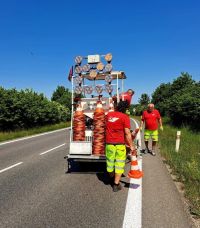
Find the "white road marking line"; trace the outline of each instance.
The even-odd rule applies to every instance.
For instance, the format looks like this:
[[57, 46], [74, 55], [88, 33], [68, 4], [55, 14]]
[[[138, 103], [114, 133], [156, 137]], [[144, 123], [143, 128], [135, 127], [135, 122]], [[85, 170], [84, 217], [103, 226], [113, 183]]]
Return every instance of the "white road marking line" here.
[[62, 144], [51, 149], [41, 153], [39, 154], [42, 155], [52, 151], [65, 145], [67, 144], [65, 143], [63, 144]]
[[0, 173], [4, 172], [19, 165], [23, 163], [24, 162], [20, 162], [18, 163], [17, 163], [4, 169], [0, 170]]
[[[123, 224], [123, 228], [141, 228], [142, 226], [142, 178], [138, 179], [132, 179], [131, 177], [130, 181], [130, 185], [128, 193], [126, 206]], [[138, 165], [141, 171], [142, 169], [142, 159], [139, 159], [138, 161]], [[138, 133], [139, 147], [141, 146], [141, 135], [139, 131]], [[137, 129], [139, 127], [137, 121], [133, 119], [132, 119], [135, 123]]]
[[[125, 212], [123, 224], [123, 228], [141, 228], [142, 226], [142, 178], [138, 179], [132, 179], [131, 177], [130, 182], [130, 186], [129, 188], [127, 200]], [[141, 158], [138, 162], [138, 166], [142, 169], [142, 161]]]
[[24, 137], [14, 140], [7, 141], [2, 143], [0, 143], [0, 146], [3, 145], [12, 143], [25, 140], [28, 139], [29, 139], [41, 136], [50, 134], [55, 133], [61, 131], [67, 130], [71, 128], [69, 127], [65, 128], [52, 131], [39, 134], [38, 134], [31, 136]]

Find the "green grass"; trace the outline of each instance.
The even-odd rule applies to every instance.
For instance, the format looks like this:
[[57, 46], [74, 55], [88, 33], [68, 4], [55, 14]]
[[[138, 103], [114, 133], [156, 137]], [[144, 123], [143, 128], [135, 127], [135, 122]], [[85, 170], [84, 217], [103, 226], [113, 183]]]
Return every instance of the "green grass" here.
[[63, 128], [68, 127], [70, 126], [70, 122], [63, 122], [61, 123], [52, 125], [48, 125], [41, 127], [34, 128], [25, 130], [21, 130], [6, 132], [0, 132], [0, 142], [1, 142], [18, 138], [32, 135], [40, 133], [46, 132]]
[[[160, 136], [159, 141], [161, 154], [166, 160], [166, 161], [171, 167], [174, 173], [177, 177], [177, 180], [183, 182], [185, 187], [185, 194], [186, 198], [190, 200], [190, 209], [191, 213], [197, 217], [200, 217], [200, 133], [195, 133], [185, 127], [179, 128], [179, 129], [166, 124], [164, 124], [164, 131], [160, 132]], [[175, 152], [175, 146], [176, 134], [177, 130], [181, 130], [181, 136], [180, 147], [179, 152]]]

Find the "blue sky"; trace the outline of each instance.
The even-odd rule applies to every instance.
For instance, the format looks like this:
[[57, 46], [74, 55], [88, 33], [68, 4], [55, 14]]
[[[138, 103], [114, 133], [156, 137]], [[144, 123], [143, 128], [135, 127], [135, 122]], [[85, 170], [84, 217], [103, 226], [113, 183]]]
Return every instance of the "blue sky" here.
[[0, 0], [0, 86], [19, 89], [30, 88], [38, 92], [43, 92], [49, 99], [58, 85], [71, 86], [67, 79], [69, 68], [73, 64], [75, 55], [104, 54], [109, 52], [113, 53], [113, 66], [115, 70], [124, 70], [128, 78], [125, 83], [125, 89], [132, 88], [136, 93], [133, 103], [137, 103], [138, 99], [142, 93], [151, 94], [158, 85], [171, 81], [183, 72], [189, 72], [195, 80], [200, 80], [200, 0], [161, 0], [144, 0], [138, 1], [134, 0], [114, 1], [83, 1], [79, 0], [75, 1], [27, 0]]

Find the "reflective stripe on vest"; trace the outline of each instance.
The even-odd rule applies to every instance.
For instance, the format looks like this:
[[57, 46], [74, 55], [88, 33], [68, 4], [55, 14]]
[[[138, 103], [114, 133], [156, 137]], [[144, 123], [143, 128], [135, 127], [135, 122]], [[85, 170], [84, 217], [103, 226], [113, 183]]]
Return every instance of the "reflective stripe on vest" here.
[[120, 170], [124, 170], [124, 167], [115, 166], [116, 169]]
[[124, 160], [120, 160], [116, 159], [116, 162], [124, 163], [126, 161]]
[[106, 157], [106, 160], [111, 163], [114, 163], [115, 161], [110, 159]]

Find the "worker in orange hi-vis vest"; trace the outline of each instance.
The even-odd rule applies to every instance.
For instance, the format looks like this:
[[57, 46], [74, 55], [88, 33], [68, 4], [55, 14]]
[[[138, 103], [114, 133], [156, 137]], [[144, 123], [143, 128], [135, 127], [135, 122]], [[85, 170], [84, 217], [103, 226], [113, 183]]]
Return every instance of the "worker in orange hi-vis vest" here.
[[[142, 130], [144, 122], [145, 124], [144, 135], [144, 139], [146, 148], [145, 149], [145, 153], [151, 153], [154, 157], [156, 154], [155, 152], [156, 148], [156, 144], [158, 140], [158, 123], [160, 126], [160, 130], [164, 131], [163, 130], [162, 121], [160, 114], [158, 110], [154, 108], [154, 104], [149, 104], [147, 110], [144, 111], [141, 118], [140, 126], [140, 130]], [[149, 149], [149, 141], [150, 137], [152, 140], [152, 150]]]

